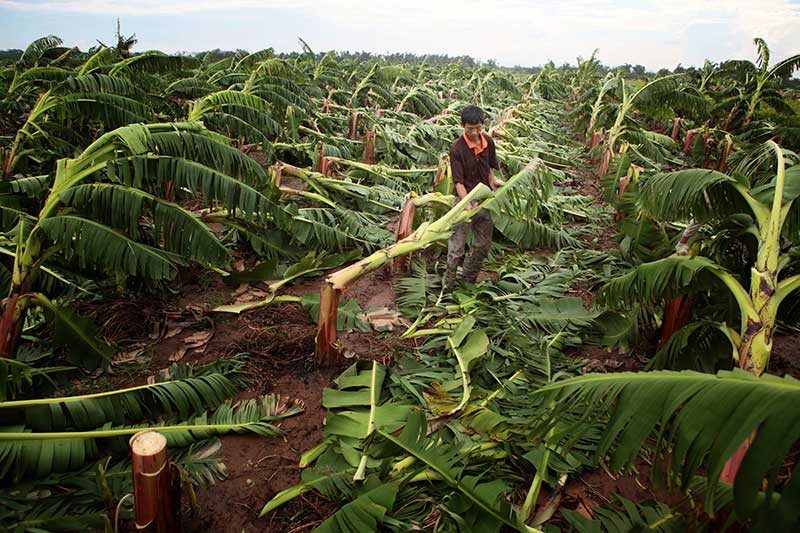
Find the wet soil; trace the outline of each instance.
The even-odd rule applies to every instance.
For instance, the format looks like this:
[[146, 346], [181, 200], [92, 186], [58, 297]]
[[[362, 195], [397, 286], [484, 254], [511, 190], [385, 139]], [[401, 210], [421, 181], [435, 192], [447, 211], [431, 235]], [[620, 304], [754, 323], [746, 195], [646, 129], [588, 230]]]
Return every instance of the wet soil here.
[[[221, 438], [228, 477], [212, 486], [196, 489], [198, 504], [196, 520], [200, 531], [224, 533], [259, 532], [303, 532], [312, 530], [336, 511], [337, 505], [311, 492], [299, 497], [263, 517], [259, 517], [261, 509], [277, 493], [300, 482], [299, 455], [320, 442], [326, 410], [321, 405], [322, 391], [344, 368], [318, 369], [314, 359], [315, 324], [307, 310], [297, 303], [280, 303], [238, 315], [207, 313], [203, 311], [232, 301], [237, 287], [226, 285], [220, 276], [197, 277], [189, 275], [177, 295], [165, 300], [120, 301], [85, 305], [81, 311], [98, 319], [103, 336], [116, 339], [121, 346], [145, 347], [150, 357], [148, 369], [138, 375], [126, 378], [124, 372], [116, 373], [124, 385], [141, 384], [158, 372], [166, 371], [190, 338], [211, 333], [207, 343], [196, 349], [187, 349], [180, 357], [180, 362], [203, 363], [241, 353], [248, 353], [246, 371], [249, 383], [236, 399], [247, 399], [272, 392], [303, 403], [304, 412], [279, 422], [286, 435], [281, 439], [268, 439], [252, 435], [228, 435]], [[374, 359], [391, 366], [396, 355], [414, 350], [414, 340], [402, 340], [396, 332], [340, 332], [340, 340], [346, 356]], [[390, 279], [384, 271], [376, 271], [360, 279], [343, 297], [356, 300], [362, 308], [394, 308], [395, 293]], [[320, 276], [286, 288], [282, 293], [299, 296], [318, 292], [324, 277]]]
[[[336, 504], [312, 495], [292, 502], [259, 519], [259, 514], [264, 505], [277, 493], [300, 482], [301, 470], [298, 465], [301, 453], [320, 443], [325, 410], [321, 405], [322, 390], [339, 374], [339, 370], [320, 370], [311, 372], [296, 367], [289, 368], [272, 382], [271, 392], [302, 401], [305, 407], [303, 413], [284, 420], [279, 426], [287, 433], [284, 439], [268, 439], [247, 435], [233, 435], [221, 437], [228, 478], [212, 487], [197, 490], [202, 531], [215, 532], [269, 532], [310, 531], [336, 510]], [[242, 397], [251, 396], [261, 392], [248, 389]]]
[[769, 364], [768, 373], [781, 376], [789, 375], [800, 380], [800, 335], [778, 335], [773, 340], [773, 348]]

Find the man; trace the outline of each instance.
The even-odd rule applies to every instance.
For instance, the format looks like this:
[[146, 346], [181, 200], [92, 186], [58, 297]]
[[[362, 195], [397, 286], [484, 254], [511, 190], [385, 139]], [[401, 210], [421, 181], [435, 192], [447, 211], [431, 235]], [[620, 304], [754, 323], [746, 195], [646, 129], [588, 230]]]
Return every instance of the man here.
[[[464, 198], [478, 183], [483, 183], [494, 191], [502, 184], [495, 178], [494, 170], [499, 168], [494, 141], [486, 134], [482, 132], [485, 116], [482, 109], [473, 105], [464, 108], [461, 113], [461, 121], [464, 132], [450, 147], [450, 161], [455, 191], [459, 200]], [[487, 256], [492, 244], [493, 225], [490, 213], [486, 209], [482, 209], [467, 223], [462, 223], [456, 226], [448, 242], [448, 259], [446, 279], [446, 288], [451, 289], [455, 286], [457, 270], [463, 260], [463, 281], [470, 283], [475, 283], [483, 259]], [[472, 228], [473, 240], [469, 255], [464, 260], [465, 248], [469, 226]], [[474, 208], [477, 204], [471, 203], [468, 208]]]

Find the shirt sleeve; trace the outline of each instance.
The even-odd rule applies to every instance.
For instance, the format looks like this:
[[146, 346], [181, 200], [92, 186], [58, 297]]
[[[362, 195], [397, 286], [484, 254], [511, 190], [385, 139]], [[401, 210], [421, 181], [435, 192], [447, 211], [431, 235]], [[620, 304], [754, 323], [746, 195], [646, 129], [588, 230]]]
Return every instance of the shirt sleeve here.
[[454, 143], [450, 149], [450, 161], [452, 177], [454, 184], [459, 183], [464, 184], [464, 176], [465, 172], [462, 159]]
[[489, 149], [488, 158], [490, 167], [494, 169], [499, 170], [499, 164], [497, 158], [496, 151], [496, 147], [493, 139], [488, 136], [489, 142], [488, 151]]

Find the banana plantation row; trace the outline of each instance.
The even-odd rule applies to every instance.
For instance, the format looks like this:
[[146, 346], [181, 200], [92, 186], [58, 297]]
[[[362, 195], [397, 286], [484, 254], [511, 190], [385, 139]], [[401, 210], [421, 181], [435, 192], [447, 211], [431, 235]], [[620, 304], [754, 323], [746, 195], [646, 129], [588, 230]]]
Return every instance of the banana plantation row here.
[[[774, 369], [774, 339], [792, 335], [800, 324], [800, 206], [800, 99], [783, 82], [800, 64], [800, 54], [774, 62], [764, 41], [756, 38], [757, 62], [733, 61], [651, 80], [627, 80], [620, 71], [603, 75], [595, 55], [570, 69], [546, 67], [534, 76], [488, 66], [397, 64], [306, 54], [282, 59], [269, 50], [214, 61], [148, 52], [124, 59], [111, 47], [86, 55], [51, 36], [33, 42], [16, 62], [0, 69], [0, 282], [5, 293], [0, 320], [0, 527], [10, 531], [112, 530], [139, 516], [141, 499], [132, 505], [133, 481], [127, 439], [148, 427], [163, 433], [194, 512], [195, 489], [225, 478], [220, 442], [227, 433], [290, 439], [277, 422], [303, 416], [303, 402], [270, 394], [236, 400], [253, 383], [249, 355], [178, 358], [155, 377], [129, 376], [131, 339], [113, 336], [78, 310], [136, 296], [171, 301], [176, 281], [199, 275], [225, 280], [226, 300], [181, 311], [204, 320], [235, 321], [265, 308], [301, 305], [317, 325], [315, 365], [344, 370], [321, 394], [327, 412], [320, 442], [300, 456], [301, 482], [262, 499], [260, 516], [273, 517], [293, 500], [313, 491], [336, 505], [316, 531], [519, 531], [719, 528], [736, 523], [756, 529], [797, 526], [800, 515], [795, 451], [800, 431], [800, 382]], [[505, 184], [496, 193], [481, 185], [457, 203], [447, 153], [451, 141], [461, 135], [460, 110], [471, 102], [486, 109]], [[614, 498], [607, 506], [580, 511], [569, 505], [569, 484], [599, 467], [614, 473], [643, 467], [682, 496], [670, 504]], [[492, 214], [498, 239], [484, 268], [497, 275], [446, 291], [442, 249], [454, 227], [484, 208]], [[391, 273], [396, 310], [364, 310], [346, 291], [378, 269]], [[356, 329], [414, 347], [381, 360], [343, 358], [349, 347], [338, 333]], [[603, 373], [581, 355], [593, 350], [623, 360], [647, 359], [643, 371]], [[261, 287], [250, 299], [235, 299], [237, 284]], [[148, 341], [152, 346], [175, 333], [160, 331]], [[616, 237], [611, 245], [600, 238], [612, 226]], [[311, 291], [291, 292], [323, 276]]]

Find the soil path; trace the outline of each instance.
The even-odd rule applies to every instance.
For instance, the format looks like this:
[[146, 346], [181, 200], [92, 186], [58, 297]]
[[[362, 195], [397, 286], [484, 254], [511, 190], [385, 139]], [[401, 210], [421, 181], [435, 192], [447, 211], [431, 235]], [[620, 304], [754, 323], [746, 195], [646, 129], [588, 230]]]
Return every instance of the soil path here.
[[[108, 336], [126, 340], [131, 344], [152, 342], [147, 336], [161, 329], [163, 338], [151, 345], [151, 375], [168, 367], [187, 337], [213, 329], [213, 335], [202, 352], [189, 350], [180, 360], [184, 362], [207, 362], [239, 353], [248, 353], [247, 372], [249, 383], [236, 399], [246, 399], [270, 392], [302, 402], [305, 411], [280, 423], [287, 436], [282, 439], [266, 439], [251, 435], [230, 435], [221, 437], [228, 477], [212, 486], [197, 489], [200, 531], [221, 533], [310, 531], [335, 511], [337, 505], [309, 492], [260, 519], [260, 510], [275, 494], [301, 481], [300, 454], [321, 442], [325, 409], [321, 406], [322, 391], [343, 369], [317, 369], [313, 357], [316, 328], [307, 311], [298, 304], [279, 304], [240, 315], [193, 316], [190, 310], [231, 303], [236, 287], [227, 286], [219, 279], [200, 279], [190, 276], [171, 305], [151, 302], [114, 303], [112, 309], [104, 305], [83, 309], [84, 313], [99, 317], [114, 314], [107, 321], [108, 327], [121, 322], [129, 324], [125, 330], [107, 331]], [[413, 350], [413, 342], [400, 339], [397, 333], [342, 332], [339, 337], [346, 352], [390, 364], [396, 352]], [[355, 299], [363, 309], [374, 307], [395, 308], [395, 296], [391, 281], [380, 270], [362, 278], [345, 294], [345, 298]], [[321, 276], [289, 287], [283, 293], [297, 295], [319, 292]], [[129, 377], [127, 384], [140, 384], [148, 379], [147, 373]], [[165, 339], [164, 330], [181, 331]]]

